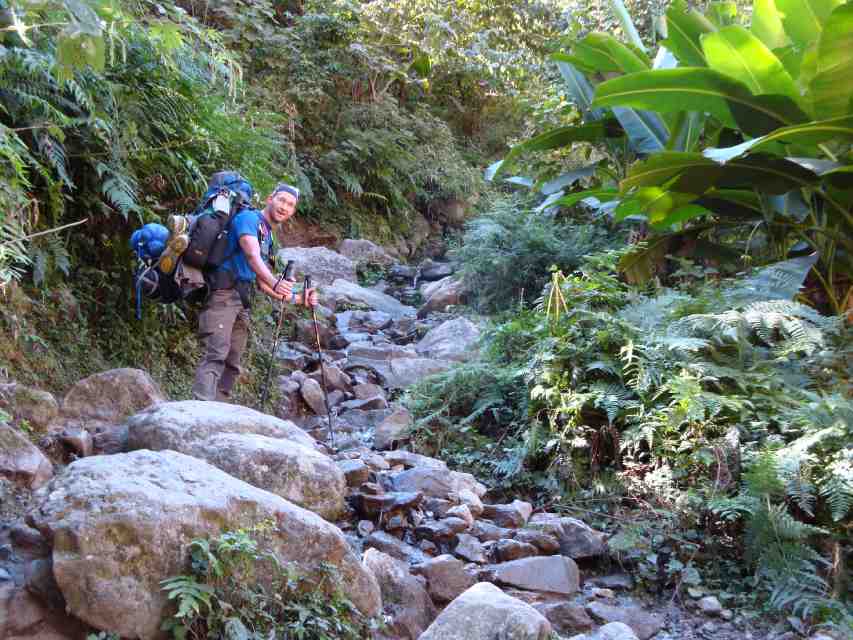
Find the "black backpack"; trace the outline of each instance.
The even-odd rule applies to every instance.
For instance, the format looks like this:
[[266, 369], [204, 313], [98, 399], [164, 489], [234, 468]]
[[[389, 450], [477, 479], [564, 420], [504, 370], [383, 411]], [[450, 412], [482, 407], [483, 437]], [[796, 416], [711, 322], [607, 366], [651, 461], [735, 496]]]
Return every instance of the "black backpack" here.
[[208, 189], [195, 213], [195, 219], [191, 226], [189, 243], [181, 258], [189, 266], [205, 270], [211, 270], [220, 266], [227, 257], [228, 235], [231, 222], [236, 214], [251, 205], [251, 199], [254, 193], [251, 184], [236, 171], [221, 171], [212, 176]]

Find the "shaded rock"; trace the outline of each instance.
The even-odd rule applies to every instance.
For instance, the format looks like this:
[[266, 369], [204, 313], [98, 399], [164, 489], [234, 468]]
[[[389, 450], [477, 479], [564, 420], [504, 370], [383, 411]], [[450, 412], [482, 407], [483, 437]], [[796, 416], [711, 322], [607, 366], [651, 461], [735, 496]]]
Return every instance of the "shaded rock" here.
[[473, 516], [477, 518], [481, 516], [484, 510], [484, 506], [478, 494], [468, 489], [461, 489], [450, 496], [457, 499], [458, 499], [460, 503], [466, 505]]
[[[334, 390], [339, 390], [347, 393], [351, 393], [353, 389], [352, 379], [338, 367], [330, 364], [324, 365], [326, 384], [329, 391]], [[322, 382], [322, 374], [319, 368], [307, 376], [321, 384]]]
[[356, 399], [347, 401], [342, 403], [342, 407], [348, 410], [361, 410], [365, 411], [374, 410], [382, 410], [388, 408], [388, 403], [384, 395], [379, 395], [366, 399]]
[[417, 640], [436, 616], [436, 610], [428, 593], [421, 580], [410, 574], [408, 567], [404, 562], [372, 548], [365, 552], [363, 562], [377, 579], [381, 591], [383, 606], [383, 613], [391, 619], [387, 624], [386, 632], [402, 640]]
[[483, 546], [477, 538], [469, 534], [463, 533], [459, 533], [456, 537], [457, 543], [454, 549], [454, 554], [466, 561], [481, 564], [485, 563], [487, 560]]
[[451, 361], [427, 358], [396, 359], [390, 362], [389, 369], [386, 379], [389, 388], [396, 389], [402, 389], [412, 386], [428, 376], [446, 371], [452, 366]]
[[496, 541], [505, 538], [510, 538], [513, 533], [511, 529], [500, 527], [488, 521], [482, 520], [477, 520], [474, 524], [470, 532], [482, 542], [491, 541]]
[[355, 277], [351, 278], [337, 278], [331, 285], [323, 288], [323, 297], [334, 302], [335, 306], [339, 308], [343, 305], [363, 305], [368, 308], [386, 313], [394, 319], [416, 315], [416, 310], [412, 307], [404, 305], [391, 296], [381, 293], [375, 290], [362, 287], [354, 283]]
[[410, 412], [406, 409], [402, 407], [398, 407], [389, 415], [380, 422], [376, 427], [374, 435], [374, 447], [379, 450], [383, 450], [389, 448], [406, 437], [407, 431], [413, 423], [413, 418]]
[[458, 361], [467, 361], [476, 355], [475, 346], [480, 337], [480, 330], [475, 324], [463, 317], [458, 317], [442, 323], [429, 331], [416, 345], [416, 351], [425, 357]]
[[353, 386], [352, 391], [357, 399], [363, 400], [379, 396], [383, 396], [384, 392], [381, 386], [370, 383], [364, 383]]
[[390, 266], [396, 261], [382, 248], [368, 240], [360, 239], [343, 239], [337, 247], [337, 252], [346, 257], [356, 264], [375, 264], [383, 266]]
[[447, 466], [444, 461], [419, 454], [403, 450], [396, 450], [392, 451], [383, 452], [382, 457], [391, 465], [402, 465], [407, 469], [419, 467], [424, 468], [429, 468], [447, 471]]
[[378, 550], [410, 565], [420, 564], [430, 559], [422, 550], [411, 545], [383, 531], [375, 531], [366, 538], [364, 544], [365, 548], [373, 548]]
[[551, 634], [551, 625], [543, 616], [529, 605], [505, 594], [495, 586], [487, 583], [479, 583], [472, 586], [457, 598], [440, 614], [419, 640], [495, 640], [499, 639], [516, 640], [547, 640]]
[[44, 433], [59, 414], [59, 405], [55, 397], [49, 392], [17, 383], [10, 383], [0, 384], [0, 409], [6, 410], [14, 419], [26, 421], [31, 429], [39, 433]]
[[346, 479], [347, 485], [351, 487], [357, 487], [368, 480], [370, 471], [367, 465], [361, 460], [353, 459], [355, 460], [342, 460], [337, 462], [338, 467], [343, 473]]
[[579, 570], [573, 559], [562, 556], [538, 556], [492, 565], [487, 569], [493, 581], [502, 584], [523, 589], [570, 595], [578, 591], [579, 587]]
[[604, 576], [590, 577], [588, 582], [595, 586], [615, 590], [630, 590], [634, 588], [634, 583], [633, 579], [630, 575], [621, 573]]
[[556, 537], [560, 544], [560, 554], [576, 559], [596, 556], [604, 554], [607, 549], [604, 536], [581, 521], [574, 518], [566, 517], [551, 513], [536, 513], [529, 521], [529, 528], [541, 530]]
[[320, 383], [311, 378], [307, 378], [301, 383], [300, 390], [301, 396], [305, 402], [315, 414], [321, 416], [326, 414], [325, 397]]
[[452, 507], [446, 512], [446, 516], [451, 517], [458, 518], [464, 521], [469, 529], [474, 524], [474, 518], [470, 511], [466, 505], [457, 505]]
[[533, 508], [530, 503], [514, 499], [513, 503], [500, 505], [484, 505], [482, 516], [500, 526], [510, 528], [519, 528], [524, 526], [527, 522], [532, 512]]
[[465, 521], [458, 518], [449, 517], [436, 521], [427, 521], [423, 522], [415, 528], [415, 536], [419, 539], [427, 539], [437, 544], [441, 544], [449, 542], [455, 538], [456, 534], [466, 531], [469, 527]]
[[417, 311], [417, 318], [424, 318], [431, 313], [446, 311], [449, 306], [462, 304], [465, 300], [465, 287], [463, 282], [452, 277], [448, 277], [441, 280], [432, 287], [426, 287], [423, 292], [423, 296], [424, 302]]
[[525, 529], [520, 529], [514, 533], [513, 538], [517, 541], [530, 544], [537, 548], [543, 555], [552, 555], [558, 553], [560, 548], [559, 541], [553, 536], [537, 530]]
[[705, 614], [711, 616], [718, 616], [722, 613], [723, 608], [718, 599], [714, 596], [705, 596], [698, 601], [698, 608]]
[[609, 623], [620, 622], [626, 624], [640, 640], [647, 640], [655, 635], [663, 628], [664, 620], [663, 616], [649, 613], [638, 607], [627, 607], [610, 605], [597, 601], [593, 601], [586, 606], [587, 610], [594, 618], [602, 623]]
[[310, 359], [308, 355], [293, 348], [288, 344], [284, 343], [279, 346], [275, 354], [276, 359], [276, 363], [279, 369], [285, 372], [290, 373], [294, 371], [300, 371], [306, 367], [309, 363]]
[[371, 494], [362, 492], [354, 496], [354, 501], [357, 511], [365, 517], [375, 519], [383, 513], [389, 513], [397, 511], [407, 511], [417, 507], [420, 503], [423, 496], [418, 492], [394, 492]]
[[481, 487], [484, 493], [485, 488], [476, 481], [471, 475], [439, 468], [421, 467], [417, 467], [393, 474], [387, 474], [382, 478], [383, 484], [388, 490], [399, 491], [420, 491], [426, 496], [444, 498], [453, 492], [463, 489], [470, 489], [478, 494]]
[[571, 640], [638, 640], [637, 636], [629, 626], [621, 622], [612, 622], [601, 627], [591, 634], [580, 636]]
[[475, 583], [474, 577], [467, 572], [462, 561], [448, 554], [444, 554], [427, 560], [412, 567], [412, 572], [417, 575], [421, 575], [426, 578], [428, 591], [433, 600], [440, 603], [444, 603], [452, 601]]
[[[326, 350], [337, 349], [344, 349], [349, 345], [349, 341], [326, 322], [318, 319], [316, 330], [312, 319], [303, 319], [296, 320], [296, 340], [300, 343], [307, 346], [316, 348], [317, 333], [319, 333], [321, 346]], [[308, 360], [309, 363], [317, 359], [309, 357]]]
[[419, 266], [420, 274], [420, 279], [424, 281], [437, 281], [452, 275], [455, 270], [454, 266], [450, 263], [441, 263], [430, 260], [426, 260]]
[[342, 575], [342, 589], [362, 612], [375, 616], [381, 606], [378, 584], [355, 557], [341, 531], [313, 513], [268, 492], [256, 488], [194, 458], [171, 451], [138, 451], [127, 454], [86, 458], [75, 461], [43, 489], [41, 505], [30, 514], [30, 522], [52, 542], [54, 574], [71, 614], [99, 629], [109, 629], [123, 637], [154, 638], [159, 636], [159, 625], [170, 606], [160, 581], [183, 572], [189, 543], [195, 538], [208, 538], [224, 531], [247, 527], [269, 517], [278, 525], [268, 533], [268, 550], [310, 578], [316, 575], [322, 563], [332, 563]]
[[523, 558], [538, 556], [539, 550], [531, 544], [512, 539], [501, 539], [491, 543], [490, 550], [495, 562], [506, 562]]
[[53, 475], [53, 466], [46, 456], [19, 431], [7, 424], [0, 422], [0, 477], [4, 477], [19, 485], [32, 489], [40, 487], [46, 483]]
[[569, 636], [589, 631], [595, 625], [592, 620], [581, 605], [564, 601], [560, 602], [548, 602], [531, 605], [549, 621], [556, 632], [565, 636]]
[[79, 457], [84, 457], [92, 455], [94, 450], [94, 441], [92, 436], [88, 430], [78, 426], [68, 426], [59, 433], [59, 440], [68, 447]]
[[0, 581], [0, 638], [7, 640], [85, 640], [87, 632], [86, 626], [60, 609], [52, 608], [24, 586], [18, 585], [11, 581]]
[[311, 275], [314, 284], [322, 286], [321, 294], [325, 305], [327, 292], [325, 285], [329, 285], [339, 279], [354, 281], [357, 279], [356, 264], [349, 258], [339, 253], [323, 247], [287, 247], [278, 251], [277, 256], [278, 264], [284, 265], [289, 260], [295, 260], [295, 270], [294, 275], [297, 282], [303, 282], [305, 275]]
[[139, 369], [123, 368], [106, 371], [90, 376], [76, 383], [66, 395], [62, 403], [60, 419], [68, 427], [83, 427], [93, 434], [95, 453], [114, 453], [125, 450], [127, 443], [127, 430], [123, 423], [130, 416], [153, 405], [167, 401], [165, 396], [147, 372]]
[[387, 409], [379, 410], [366, 410], [350, 409], [351, 410], [342, 411], [337, 418], [336, 424], [342, 423], [348, 425], [350, 431], [370, 431], [376, 429], [378, 424], [391, 414], [391, 410]]

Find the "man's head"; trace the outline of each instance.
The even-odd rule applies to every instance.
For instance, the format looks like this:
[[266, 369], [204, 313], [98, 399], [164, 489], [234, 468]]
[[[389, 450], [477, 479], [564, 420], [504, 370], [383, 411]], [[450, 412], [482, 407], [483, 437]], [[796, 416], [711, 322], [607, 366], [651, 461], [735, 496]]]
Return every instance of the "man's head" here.
[[279, 184], [267, 199], [267, 202], [264, 211], [269, 222], [276, 225], [280, 224], [288, 220], [294, 215], [299, 197], [299, 192], [297, 188], [286, 184]]

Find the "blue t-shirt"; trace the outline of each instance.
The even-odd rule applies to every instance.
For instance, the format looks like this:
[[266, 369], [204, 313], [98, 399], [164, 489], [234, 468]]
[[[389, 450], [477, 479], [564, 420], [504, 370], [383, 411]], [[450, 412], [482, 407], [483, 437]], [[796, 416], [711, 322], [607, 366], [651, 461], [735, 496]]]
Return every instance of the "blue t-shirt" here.
[[260, 211], [253, 209], [245, 209], [236, 215], [232, 220], [229, 228], [227, 257], [219, 268], [233, 272], [238, 281], [252, 281], [256, 280], [256, 275], [249, 265], [246, 257], [239, 244], [239, 238], [243, 236], [248, 235], [258, 238], [261, 248], [261, 256], [267, 261], [272, 249], [272, 232], [270, 226], [263, 217]]

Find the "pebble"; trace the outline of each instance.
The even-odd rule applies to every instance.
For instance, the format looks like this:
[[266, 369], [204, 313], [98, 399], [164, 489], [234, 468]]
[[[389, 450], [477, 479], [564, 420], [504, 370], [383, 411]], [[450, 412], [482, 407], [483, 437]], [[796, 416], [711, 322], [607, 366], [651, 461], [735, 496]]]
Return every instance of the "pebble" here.
[[706, 596], [698, 601], [698, 605], [701, 611], [707, 615], [712, 616], [717, 616], [721, 614], [722, 610], [722, 606], [719, 601], [715, 596]]
[[615, 594], [613, 590], [605, 588], [594, 588], [591, 592], [592, 596], [597, 598], [610, 599], [615, 598]]

